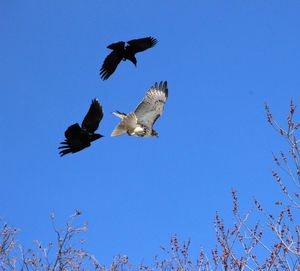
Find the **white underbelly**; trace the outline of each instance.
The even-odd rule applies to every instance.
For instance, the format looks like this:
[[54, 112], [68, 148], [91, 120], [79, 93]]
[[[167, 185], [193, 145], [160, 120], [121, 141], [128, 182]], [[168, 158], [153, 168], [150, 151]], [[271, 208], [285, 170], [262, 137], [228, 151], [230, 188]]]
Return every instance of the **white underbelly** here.
[[138, 126], [134, 129], [133, 133], [137, 135], [145, 134], [143, 133], [145, 132], [143, 128], [139, 126]]

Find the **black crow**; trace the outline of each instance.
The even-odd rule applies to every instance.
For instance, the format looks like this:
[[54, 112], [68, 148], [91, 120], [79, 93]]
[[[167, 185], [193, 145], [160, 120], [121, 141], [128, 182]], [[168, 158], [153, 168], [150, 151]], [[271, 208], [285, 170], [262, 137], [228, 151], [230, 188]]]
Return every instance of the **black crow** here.
[[66, 137], [65, 141], [61, 142], [62, 146], [58, 148], [62, 150], [58, 153], [63, 156], [69, 153], [75, 153], [81, 150], [90, 146], [92, 142], [104, 136], [95, 132], [98, 128], [99, 124], [103, 117], [103, 111], [101, 106], [97, 99], [93, 99], [88, 112], [84, 118], [83, 122], [82, 122], [81, 126], [77, 123], [70, 126], [68, 128], [65, 132], [65, 137]]
[[154, 46], [157, 42], [156, 38], [150, 37], [145, 37], [147, 38], [136, 39], [128, 41], [125, 47], [125, 42], [121, 41], [116, 43], [110, 44], [107, 48], [113, 51], [106, 57], [100, 70], [100, 75], [103, 80], [107, 80], [114, 72], [123, 58], [124, 62], [127, 59], [133, 63], [136, 67], [137, 61], [136, 57], [135, 59], [135, 54], [141, 52], [150, 48]]

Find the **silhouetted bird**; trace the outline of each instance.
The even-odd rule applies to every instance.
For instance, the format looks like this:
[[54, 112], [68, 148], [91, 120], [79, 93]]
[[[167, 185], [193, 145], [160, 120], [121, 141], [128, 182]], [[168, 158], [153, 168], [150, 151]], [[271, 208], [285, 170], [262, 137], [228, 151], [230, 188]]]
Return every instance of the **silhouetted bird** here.
[[158, 133], [153, 129], [153, 126], [158, 118], [159, 118], [163, 111], [164, 105], [168, 97], [168, 88], [166, 80], [165, 82], [160, 82], [160, 84], [155, 83], [147, 92], [143, 100], [137, 107], [134, 112], [129, 113], [127, 115], [118, 111], [112, 113], [123, 120], [118, 125], [114, 130], [111, 135], [116, 136], [126, 133], [131, 136], [150, 137], [159, 137]]
[[58, 148], [62, 150], [58, 153], [63, 156], [69, 153], [75, 153], [81, 150], [90, 146], [92, 142], [104, 136], [95, 132], [98, 128], [99, 124], [103, 117], [103, 111], [101, 106], [97, 99], [93, 99], [88, 112], [84, 118], [83, 122], [82, 122], [81, 126], [77, 123], [70, 126], [68, 128], [65, 132], [65, 137], [66, 137], [65, 141], [61, 142], [62, 146]]
[[125, 42], [121, 41], [116, 43], [110, 44], [107, 48], [113, 51], [106, 57], [100, 70], [100, 75], [103, 80], [107, 80], [114, 72], [123, 58], [124, 62], [127, 59], [133, 63], [136, 67], [137, 61], [136, 57], [135, 59], [135, 54], [146, 50], [154, 46], [157, 42], [156, 38], [150, 37], [145, 37], [147, 38], [136, 39], [128, 41], [125, 47]]

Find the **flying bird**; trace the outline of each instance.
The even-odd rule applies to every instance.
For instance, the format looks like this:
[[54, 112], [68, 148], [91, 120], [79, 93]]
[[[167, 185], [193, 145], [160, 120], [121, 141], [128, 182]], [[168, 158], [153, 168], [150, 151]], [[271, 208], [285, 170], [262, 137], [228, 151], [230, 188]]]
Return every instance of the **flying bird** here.
[[159, 85], [156, 83], [148, 90], [143, 100], [137, 107], [134, 112], [129, 113], [127, 115], [118, 111], [113, 112], [113, 114], [122, 119], [121, 121], [114, 130], [111, 135], [116, 136], [126, 133], [131, 136], [150, 137], [159, 137], [158, 133], [153, 129], [153, 126], [162, 113], [166, 101], [168, 97], [168, 90], [167, 81], [163, 82], [160, 82]]
[[157, 42], [156, 38], [150, 37], [145, 37], [147, 38], [136, 39], [128, 41], [126, 47], [124, 41], [120, 41], [116, 43], [110, 44], [107, 48], [113, 51], [106, 57], [100, 70], [100, 75], [103, 80], [106, 80], [113, 74], [121, 60], [128, 60], [132, 62], [136, 67], [137, 61], [135, 54], [146, 50], [154, 46]]
[[90, 146], [92, 142], [104, 136], [103, 135], [95, 133], [99, 126], [99, 124], [103, 117], [103, 111], [101, 106], [97, 99], [93, 99], [91, 104], [89, 110], [83, 120], [81, 126], [77, 123], [73, 124], [74, 125], [69, 126], [65, 132], [65, 141], [61, 142], [62, 146], [58, 148], [62, 150], [58, 153], [63, 156], [69, 153], [75, 153], [84, 149]]

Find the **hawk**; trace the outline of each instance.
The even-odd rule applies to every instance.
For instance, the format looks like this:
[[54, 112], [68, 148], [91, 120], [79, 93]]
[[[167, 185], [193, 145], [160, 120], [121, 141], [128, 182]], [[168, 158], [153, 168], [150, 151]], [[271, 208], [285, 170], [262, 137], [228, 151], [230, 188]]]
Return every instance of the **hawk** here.
[[82, 122], [81, 127], [78, 123], [72, 124], [74, 125], [69, 126], [65, 132], [65, 141], [61, 142], [62, 146], [58, 148], [62, 150], [59, 153], [61, 157], [69, 153], [75, 153], [84, 149], [90, 146], [92, 142], [104, 136], [103, 135], [95, 133], [99, 126], [99, 124], [103, 117], [103, 111], [101, 106], [97, 99], [93, 99], [88, 112], [84, 118]]
[[127, 115], [118, 111], [112, 113], [123, 120], [118, 125], [114, 130], [111, 135], [116, 136], [126, 133], [131, 136], [148, 137], [159, 137], [158, 133], [153, 129], [153, 126], [162, 113], [166, 101], [168, 97], [168, 90], [167, 81], [163, 82], [160, 82], [159, 85], [156, 83], [148, 90], [143, 100], [137, 107], [135, 111], [128, 114]]
[[136, 39], [128, 41], [126, 47], [124, 41], [120, 41], [116, 43], [110, 44], [107, 48], [113, 51], [106, 57], [100, 70], [100, 75], [103, 80], [107, 80], [114, 72], [123, 58], [124, 61], [128, 59], [130, 61], [136, 66], [137, 64], [137, 60], [135, 54], [146, 50], [154, 46], [157, 42], [156, 38], [150, 37], [145, 37], [147, 38]]

